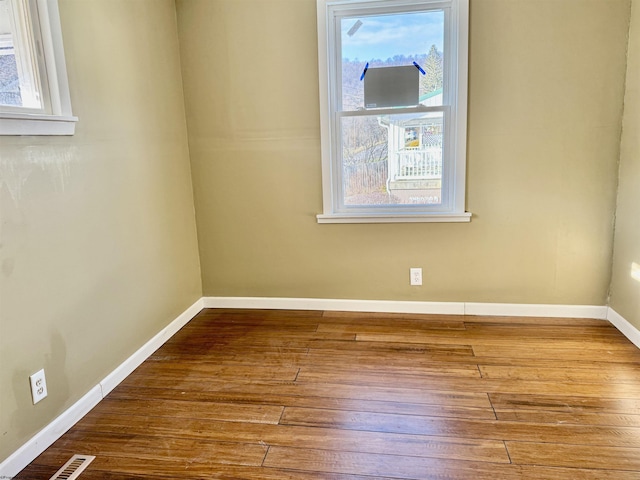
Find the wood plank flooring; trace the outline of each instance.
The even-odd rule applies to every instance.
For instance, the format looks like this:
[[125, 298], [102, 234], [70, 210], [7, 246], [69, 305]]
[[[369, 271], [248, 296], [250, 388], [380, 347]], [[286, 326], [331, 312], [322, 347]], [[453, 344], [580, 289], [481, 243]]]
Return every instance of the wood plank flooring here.
[[79, 480], [144, 479], [345, 480], [430, 479], [499, 480], [503, 479], [640, 480], [640, 351], [607, 322], [597, 320], [381, 314], [217, 309], [203, 311], [153, 355], [80, 422], [15, 478], [22, 479], [48, 479], [75, 453], [97, 456]]

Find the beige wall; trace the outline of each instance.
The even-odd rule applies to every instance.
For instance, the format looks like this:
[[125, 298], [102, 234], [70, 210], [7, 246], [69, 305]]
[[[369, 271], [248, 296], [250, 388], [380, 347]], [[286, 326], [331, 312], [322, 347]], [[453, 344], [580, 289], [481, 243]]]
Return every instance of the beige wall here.
[[[204, 291], [205, 295], [300, 297], [605, 305], [608, 293], [629, 12], [629, 0], [471, 0], [470, 83], [467, 207], [474, 215], [471, 224], [317, 225], [315, 216], [322, 208], [319, 139], [318, 82], [315, 0], [177, 0], [179, 29]], [[423, 287], [409, 287], [408, 267], [423, 267], [425, 280]]]
[[[0, 137], [0, 462], [56, 417], [201, 296], [201, 290], [174, 5], [173, 0], [59, 0], [74, 111], [80, 118], [74, 138]], [[45, 367], [50, 395], [35, 407], [31, 403], [28, 376]]]
[[631, 278], [630, 274], [632, 262], [640, 264], [640, 217], [638, 213], [640, 205], [640, 0], [633, 0], [632, 15], [629, 43], [626, 88], [620, 162], [620, 171], [618, 201], [616, 220], [614, 259], [610, 304], [613, 309], [633, 324], [636, 328], [640, 329], [640, 282]]

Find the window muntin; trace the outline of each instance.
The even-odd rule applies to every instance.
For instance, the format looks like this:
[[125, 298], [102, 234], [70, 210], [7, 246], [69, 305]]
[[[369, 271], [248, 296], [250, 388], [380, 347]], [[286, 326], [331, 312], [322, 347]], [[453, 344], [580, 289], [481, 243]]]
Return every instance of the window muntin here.
[[[324, 212], [318, 221], [468, 221], [470, 214], [464, 212], [464, 178], [466, 157], [466, 50], [468, 0], [437, 1], [427, 0], [389, 1], [385, 0], [345, 1], [318, 0], [321, 85], [321, 97]], [[365, 108], [363, 76], [369, 69], [413, 65], [420, 66], [419, 103], [410, 107]]]

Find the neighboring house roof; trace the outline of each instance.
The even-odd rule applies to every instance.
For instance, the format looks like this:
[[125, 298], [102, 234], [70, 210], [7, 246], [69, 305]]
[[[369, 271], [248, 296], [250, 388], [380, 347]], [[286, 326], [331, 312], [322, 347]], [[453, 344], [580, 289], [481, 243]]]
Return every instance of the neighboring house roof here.
[[[382, 125], [386, 126], [390, 125], [394, 125], [403, 127], [414, 126], [426, 123], [430, 123], [434, 121], [441, 121], [442, 117], [442, 112], [425, 112], [421, 114], [412, 113], [406, 114], [394, 114], [391, 116], [386, 115], [378, 117], [378, 122]], [[441, 87], [440, 89], [424, 94], [419, 97], [420, 104], [424, 106], [437, 106], [442, 105], [442, 98], [443, 90]]]
[[443, 89], [441, 87], [440, 89], [424, 94], [419, 97], [419, 102], [421, 103], [432, 98], [442, 94], [443, 93]]

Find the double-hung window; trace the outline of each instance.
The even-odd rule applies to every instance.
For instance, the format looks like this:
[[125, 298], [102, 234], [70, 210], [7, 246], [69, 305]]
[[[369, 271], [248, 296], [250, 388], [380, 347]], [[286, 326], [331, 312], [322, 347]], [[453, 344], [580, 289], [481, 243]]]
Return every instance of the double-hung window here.
[[57, 0], [0, 0], [0, 135], [70, 135], [74, 133], [76, 118], [72, 115]]
[[469, 221], [471, 215], [465, 211], [468, 33], [468, 0], [317, 0], [320, 86], [321, 142], [323, 169], [323, 213], [317, 216], [319, 223], [410, 222], [438, 222]]

